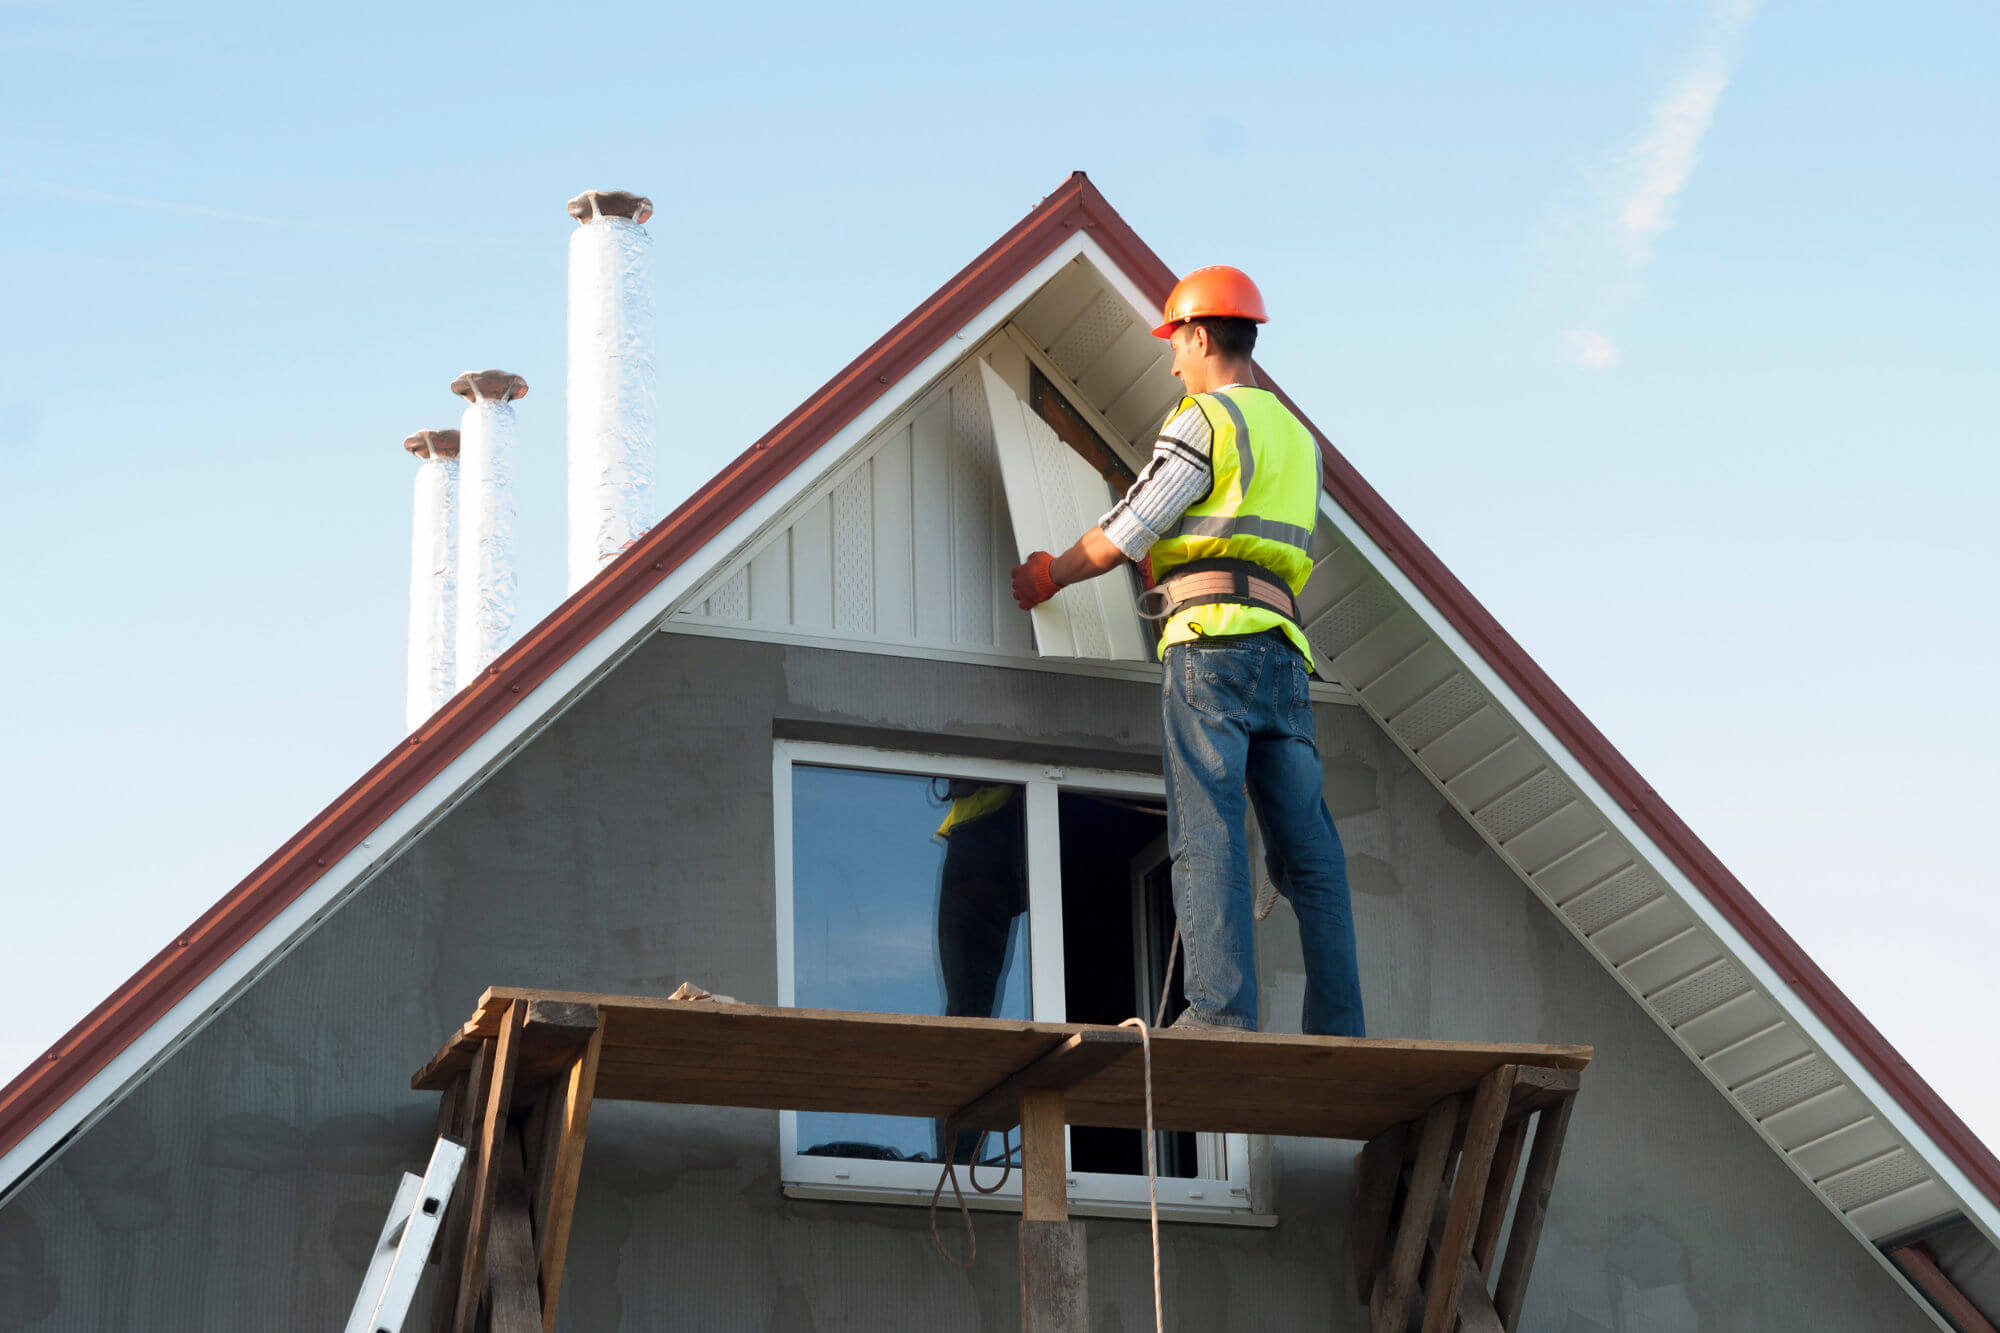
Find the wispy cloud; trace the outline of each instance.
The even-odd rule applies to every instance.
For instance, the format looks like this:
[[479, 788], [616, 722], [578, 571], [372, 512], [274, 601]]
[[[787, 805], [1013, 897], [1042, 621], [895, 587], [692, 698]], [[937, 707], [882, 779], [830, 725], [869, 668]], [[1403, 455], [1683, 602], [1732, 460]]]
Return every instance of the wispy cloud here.
[[1576, 329], [1565, 332], [1564, 339], [1570, 358], [1581, 367], [1594, 370], [1608, 370], [1616, 367], [1619, 359], [1619, 351], [1615, 342], [1610, 336], [1600, 331], [1587, 329]]
[[408, 244], [511, 248], [518, 243], [446, 232], [426, 232], [333, 222], [215, 208], [203, 205], [98, 190], [59, 183], [0, 177], [0, 190], [109, 207], [207, 219], [233, 224], [360, 237]]
[[1637, 288], [1639, 275], [1652, 258], [1656, 244], [1673, 225], [1676, 204], [1700, 161], [1701, 148], [1732, 75], [1744, 32], [1758, 8], [1758, 0], [1714, 0], [1705, 14], [1694, 54], [1653, 103], [1646, 129], [1602, 181], [1601, 215], [1585, 248], [1599, 252], [1594, 264], [1587, 257], [1580, 266], [1590, 273], [1577, 297], [1592, 327], [1571, 328], [1562, 335], [1565, 355], [1573, 364], [1591, 371], [1615, 369], [1621, 356], [1614, 336], [1602, 327], [1613, 323]]

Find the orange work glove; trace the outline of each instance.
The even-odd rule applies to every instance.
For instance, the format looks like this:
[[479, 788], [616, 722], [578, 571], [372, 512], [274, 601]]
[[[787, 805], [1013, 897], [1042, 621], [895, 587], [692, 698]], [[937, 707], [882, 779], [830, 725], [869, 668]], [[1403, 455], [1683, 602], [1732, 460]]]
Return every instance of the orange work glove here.
[[1036, 551], [1012, 570], [1012, 591], [1018, 606], [1025, 612], [1049, 600], [1059, 591], [1059, 586], [1053, 577], [1051, 569], [1053, 557], [1045, 551]]

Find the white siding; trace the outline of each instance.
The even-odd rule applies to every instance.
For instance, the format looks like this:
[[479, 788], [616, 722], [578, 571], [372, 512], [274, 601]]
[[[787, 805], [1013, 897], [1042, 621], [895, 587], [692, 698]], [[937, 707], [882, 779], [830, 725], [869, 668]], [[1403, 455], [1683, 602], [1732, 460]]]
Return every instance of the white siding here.
[[997, 467], [991, 418], [976, 362], [971, 358], [890, 423], [785, 516], [781, 526], [755, 539], [749, 550], [724, 566], [676, 618], [697, 623], [753, 627], [829, 637], [1034, 656], [1031, 626], [1009, 595], [1013, 532]]

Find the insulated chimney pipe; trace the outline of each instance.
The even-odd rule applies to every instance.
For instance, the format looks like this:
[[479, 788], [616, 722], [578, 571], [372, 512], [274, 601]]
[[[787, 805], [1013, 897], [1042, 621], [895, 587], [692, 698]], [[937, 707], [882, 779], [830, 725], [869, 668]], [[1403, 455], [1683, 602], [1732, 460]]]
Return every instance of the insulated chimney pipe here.
[[569, 260], [567, 423], [568, 588], [573, 593], [645, 532], [652, 522], [655, 387], [652, 241], [643, 225], [654, 211], [650, 199], [626, 192], [592, 190], [571, 199], [567, 210], [580, 224], [570, 237]]
[[406, 728], [412, 732], [427, 719], [456, 691], [455, 673], [457, 521], [460, 438], [459, 430], [424, 430], [407, 436], [403, 447], [420, 461], [416, 476], [410, 588], [409, 635], [406, 689]]
[[460, 488], [461, 500], [457, 564], [458, 581], [455, 650], [457, 681], [465, 684], [501, 653], [511, 632], [515, 608], [516, 574], [512, 549], [515, 512], [511, 471], [516, 425], [514, 403], [529, 391], [525, 378], [507, 371], [466, 372], [451, 382], [452, 392], [469, 401], [461, 420]]

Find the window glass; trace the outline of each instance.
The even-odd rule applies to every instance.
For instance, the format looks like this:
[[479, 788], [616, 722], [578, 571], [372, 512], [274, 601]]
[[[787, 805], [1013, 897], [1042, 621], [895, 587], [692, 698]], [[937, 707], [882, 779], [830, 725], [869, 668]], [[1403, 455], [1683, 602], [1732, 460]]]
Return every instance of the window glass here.
[[[795, 1002], [802, 1007], [1025, 1019], [1029, 1017], [1024, 791], [1017, 786], [795, 763], [792, 770]], [[929, 1120], [873, 1115], [799, 1113], [797, 1139], [801, 1154], [920, 1161], [940, 1161], [941, 1126]], [[979, 1157], [997, 1162], [1004, 1150], [999, 1137], [989, 1137]], [[959, 1160], [968, 1160], [976, 1137], [967, 1134], [959, 1144]]]
[[[1164, 1021], [1171, 1023], [1185, 1007], [1181, 964], [1173, 943], [1175, 924], [1163, 801], [1066, 790], [1059, 797], [1067, 1019], [1075, 1022], [1115, 1024], [1139, 1014], [1151, 1025], [1160, 1014], [1162, 990], [1167, 991]], [[1071, 1129], [1071, 1169], [1080, 1172], [1144, 1174], [1144, 1137], [1140, 1131], [1078, 1126]], [[1155, 1160], [1161, 1177], [1190, 1178], [1213, 1173], [1216, 1136], [1160, 1132]]]

